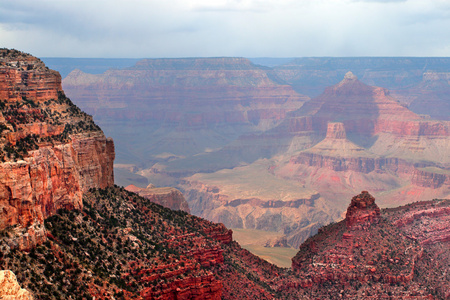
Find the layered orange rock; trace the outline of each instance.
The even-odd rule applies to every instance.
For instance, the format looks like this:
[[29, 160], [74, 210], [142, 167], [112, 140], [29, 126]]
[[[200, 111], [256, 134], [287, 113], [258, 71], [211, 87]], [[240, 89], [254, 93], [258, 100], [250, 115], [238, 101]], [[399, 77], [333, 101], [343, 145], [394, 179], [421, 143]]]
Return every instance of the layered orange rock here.
[[62, 91], [60, 74], [56, 71], [48, 69], [42, 61], [37, 58], [25, 53], [19, 51], [6, 49], [0, 49], [0, 57], [1, 61], [0, 66], [0, 99], [10, 102], [20, 101], [23, 97], [34, 100], [39, 102], [58, 98], [58, 93]]
[[[106, 138], [101, 130], [94, 123], [91, 117], [82, 112], [66, 98], [61, 89], [61, 79], [58, 73], [48, 69], [38, 58], [13, 50], [0, 49], [0, 89], [1, 113], [0, 124], [1, 130], [0, 147], [0, 205], [2, 212], [0, 219], [0, 230], [15, 225], [32, 229], [42, 224], [44, 219], [56, 213], [57, 209], [78, 209], [82, 207], [82, 194], [91, 188], [106, 187], [114, 184], [113, 172], [114, 148], [113, 141]], [[28, 247], [26, 240], [21, 247]]]

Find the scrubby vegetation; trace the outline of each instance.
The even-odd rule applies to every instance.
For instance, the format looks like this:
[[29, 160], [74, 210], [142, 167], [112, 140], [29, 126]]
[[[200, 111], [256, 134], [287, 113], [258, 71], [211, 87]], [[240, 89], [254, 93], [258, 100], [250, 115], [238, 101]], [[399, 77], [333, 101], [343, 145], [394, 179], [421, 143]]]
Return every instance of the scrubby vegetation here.
[[39, 145], [46, 144], [64, 143], [69, 141], [72, 134], [96, 132], [101, 130], [93, 121], [92, 117], [84, 113], [76, 106], [60, 91], [57, 99], [53, 99], [38, 103], [23, 97], [21, 101], [9, 102], [0, 100], [1, 115], [4, 119], [4, 122], [0, 124], [0, 161], [14, 161], [22, 159], [27, 156], [29, 151], [38, 149]]
[[9, 269], [16, 273], [19, 281], [39, 299], [92, 299], [93, 295], [98, 299], [109, 298], [113, 295], [116, 299], [136, 297], [142, 293], [158, 295], [164, 294], [164, 288], [169, 284], [182, 285], [183, 281], [195, 278], [212, 278], [213, 282], [218, 283], [211, 271], [213, 266], [223, 260], [219, 242], [208, 236], [212, 227], [223, 231], [222, 227], [181, 211], [173, 211], [151, 202], [122, 188], [115, 187], [103, 190], [95, 189], [85, 195], [83, 211], [60, 210], [57, 214], [49, 218], [45, 222], [49, 240], [29, 253], [13, 250], [0, 259], [0, 268]]

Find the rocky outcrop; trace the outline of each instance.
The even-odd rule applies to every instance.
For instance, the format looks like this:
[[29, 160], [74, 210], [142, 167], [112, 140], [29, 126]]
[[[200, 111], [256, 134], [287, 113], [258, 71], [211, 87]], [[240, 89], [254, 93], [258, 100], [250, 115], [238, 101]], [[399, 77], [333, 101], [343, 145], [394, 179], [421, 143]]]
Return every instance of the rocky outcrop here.
[[190, 213], [189, 206], [182, 193], [178, 190], [174, 188], [169, 187], [165, 187], [157, 188], [150, 184], [146, 188], [142, 188], [132, 185], [127, 186], [126, 189], [129, 191], [134, 192], [145, 198], [149, 199], [153, 202], [174, 210], [182, 210]]
[[191, 277], [169, 283], [161, 290], [154, 292], [151, 287], [145, 289], [139, 294], [145, 299], [183, 299], [205, 299], [218, 300], [222, 299], [222, 286], [221, 282], [216, 280], [212, 274], [207, 276]]
[[375, 198], [366, 191], [362, 191], [359, 195], [353, 197], [349, 206], [346, 213], [346, 225], [349, 230], [356, 227], [365, 228], [369, 227], [372, 223], [378, 223], [380, 219], [380, 211], [379, 207], [375, 203]]
[[402, 215], [398, 214], [393, 217], [393, 224], [407, 233], [409, 237], [418, 241], [423, 245], [445, 244], [450, 242], [450, 206], [448, 206], [449, 200], [435, 203], [430, 202], [434, 205], [424, 205], [427, 203], [418, 203], [409, 205], [408, 211]]
[[0, 271], [0, 299], [11, 300], [32, 300], [33, 298], [30, 292], [26, 290], [21, 288], [18, 282], [14, 273], [8, 270]]
[[338, 282], [347, 286], [349, 280], [363, 283], [369, 281], [374, 283], [381, 282], [388, 284], [409, 284], [413, 279], [416, 265], [423, 255], [423, 248], [412, 240], [406, 238], [402, 233], [398, 232], [393, 224], [382, 221], [380, 210], [375, 203], [375, 199], [366, 190], [353, 198], [347, 210], [345, 221], [322, 228], [317, 235], [309, 239], [300, 247], [300, 252], [292, 259], [292, 268], [302, 279], [300, 285], [304, 288], [310, 288], [328, 282]]
[[14, 102], [20, 100], [24, 97], [28, 99], [33, 99], [39, 102], [58, 98], [58, 93], [62, 92], [61, 81], [61, 76], [57, 71], [49, 70], [41, 60], [28, 54], [15, 50], [10, 50], [4, 48], [0, 50], [0, 100], [5, 100], [9, 102]]
[[91, 117], [83, 113], [67, 99], [61, 89], [61, 79], [58, 73], [47, 68], [39, 59], [17, 51], [1, 49], [0, 55], [0, 96], [3, 120], [0, 141], [0, 204], [0, 231], [17, 225], [30, 236], [18, 235], [19, 240], [11, 243], [27, 250], [31, 245], [30, 241], [42, 241], [45, 234], [35, 230], [36, 224], [42, 224], [45, 219], [55, 214], [58, 209], [80, 209], [82, 205], [82, 194], [92, 188], [105, 188], [114, 184], [113, 169], [114, 145], [112, 140], [106, 138], [101, 130], [93, 122]]
[[329, 122], [328, 125], [327, 129], [326, 138], [331, 139], [346, 139], [346, 133], [344, 125], [342, 122]]
[[26, 227], [36, 220], [40, 222], [52, 215], [60, 208], [73, 209], [79, 209], [82, 205], [82, 194], [90, 188], [97, 187], [106, 187], [113, 184], [112, 166], [114, 151], [112, 140], [107, 140], [101, 133], [90, 136], [77, 135], [70, 143], [51, 146], [42, 146], [38, 150], [30, 151], [29, 156], [17, 162], [7, 162], [0, 164], [0, 196], [3, 212], [2, 216], [1, 229], [17, 224]]

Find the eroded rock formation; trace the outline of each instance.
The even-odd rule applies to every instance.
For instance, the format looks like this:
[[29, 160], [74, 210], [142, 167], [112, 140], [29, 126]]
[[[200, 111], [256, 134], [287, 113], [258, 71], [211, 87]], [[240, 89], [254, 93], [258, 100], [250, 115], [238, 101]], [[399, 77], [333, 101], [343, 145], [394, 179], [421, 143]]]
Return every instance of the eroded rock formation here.
[[114, 145], [112, 140], [106, 138], [101, 130], [94, 123], [91, 117], [82, 112], [66, 98], [61, 89], [61, 79], [58, 73], [47, 68], [39, 59], [15, 50], [0, 49], [0, 98], [2, 111], [0, 146], [0, 230], [18, 225], [32, 237], [11, 245], [18, 244], [20, 248], [30, 249], [31, 241], [39, 242], [46, 236], [33, 229], [59, 209], [80, 209], [82, 205], [82, 194], [91, 188], [105, 188], [114, 184], [113, 169]]
[[174, 210], [182, 210], [190, 213], [189, 206], [183, 195], [180, 191], [175, 188], [167, 187], [157, 188], [150, 184], [146, 188], [142, 188], [132, 185], [127, 186], [126, 189], [129, 191], [134, 192], [152, 201], [153, 202]]
[[380, 218], [380, 211], [379, 207], [375, 203], [375, 198], [366, 191], [362, 191], [359, 195], [353, 197], [349, 206], [346, 213], [346, 217], [345, 217], [347, 229], [352, 229], [356, 227], [361, 228], [368, 228], [371, 224], [379, 222]]
[[[434, 243], [444, 243], [439, 248], [444, 247], [448, 241], [448, 231], [450, 227], [448, 220], [448, 201], [433, 201], [414, 204], [396, 209], [387, 210], [383, 215], [375, 203], [375, 199], [368, 192], [364, 191], [352, 199], [348, 208], [345, 221], [327, 226], [319, 230], [319, 234], [309, 239], [300, 247], [300, 252], [292, 259], [292, 269], [302, 278], [300, 286], [314, 290], [326, 283], [340, 284], [351, 287], [344, 289], [344, 293], [351, 291], [355, 286], [350, 282], [359, 282], [363, 284], [370, 281], [374, 291], [366, 291], [358, 297], [382, 293], [383, 285], [390, 284], [391, 286], [400, 284], [406, 286], [424, 296], [423, 287], [419, 287], [415, 281], [427, 280], [416, 276], [425, 270], [430, 262], [429, 255], [442, 255], [444, 264], [437, 264], [441, 269], [445, 264], [449, 257], [433, 247]], [[441, 276], [440, 271], [435, 272], [429, 271], [434, 280]], [[446, 287], [438, 287], [443, 296], [446, 292]]]

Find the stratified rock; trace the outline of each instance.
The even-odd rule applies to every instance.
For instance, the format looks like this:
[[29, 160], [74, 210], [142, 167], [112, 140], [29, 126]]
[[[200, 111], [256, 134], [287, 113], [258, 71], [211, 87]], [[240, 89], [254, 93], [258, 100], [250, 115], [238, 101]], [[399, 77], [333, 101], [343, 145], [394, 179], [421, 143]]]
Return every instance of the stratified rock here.
[[0, 273], [0, 299], [9, 300], [32, 300], [33, 298], [30, 292], [24, 289], [21, 289], [17, 281], [16, 277], [14, 273], [8, 270], [2, 270]]
[[0, 100], [4, 100], [11, 102], [22, 100], [23, 97], [36, 101], [41, 102], [52, 99], [58, 99], [58, 92], [62, 92], [61, 81], [61, 76], [57, 71], [49, 70], [41, 60], [28, 54], [15, 50], [10, 50], [4, 48], [0, 50]]
[[353, 197], [349, 206], [346, 213], [346, 224], [348, 229], [355, 228], [356, 226], [361, 227], [368, 227], [373, 223], [377, 223], [380, 218], [380, 211], [379, 207], [375, 203], [375, 198], [366, 191], [362, 191], [359, 195]]
[[[258, 159], [260, 148], [256, 154], [249, 151], [248, 143], [252, 143], [252, 138], [245, 138], [242, 144], [233, 146], [216, 155], [210, 151], [222, 148], [242, 135], [253, 135], [274, 127], [291, 111], [298, 109], [309, 98], [299, 94], [281, 81], [266, 68], [255, 65], [245, 58], [195, 58], [147, 59], [139, 61], [135, 66], [121, 70], [109, 70], [102, 74], [88, 74], [75, 69], [63, 81], [64, 91], [87, 113], [92, 114], [105, 131], [111, 133], [119, 148], [118, 154], [124, 156], [117, 159], [151, 168], [154, 162], [159, 162], [173, 170], [169, 175], [178, 177], [193, 174], [193, 170], [209, 171], [238, 165], [243, 161], [240, 152], [245, 156], [244, 162]], [[149, 178], [149, 182], [154, 182], [160, 186], [172, 185], [168, 181], [157, 182], [155, 178]], [[278, 144], [268, 140], [265, 147], [279, 149]], [[133, 155], [127, 146], [133, 144]], [[214, 156], [196, 155], [205, 152]]]
[[333, 139], [346, 139], [346, 133], [344, 125], [342, 122], [329, 122], [328, 125], [327, 129], [326, 138]]
[[174, 210], [182, 210], [190, 213], [189, 206], [183, 195], [180, 191], [175, 188], [169, 187], [162, 187], [158, 188], [151, 184], [149, 184], [146, 188], [142, 188], [132, 185], [127, 186], [126, 189], [129, 191], [134, 192], [145, 198], [150, 200], [153, 202]]
[[24, 241], [15, 241], [10, 245], [18, 245], [22, 249], [28, 249], [33, 244], [29, 241], [42, 242], [41, 233], [33, 229], [37, 223], [43, 224], [44, 219], [55, 214], [58, 209], [80, 209], [82, 205], [82, 194], [91, 188], [105, 188], [114, 184], [113, 169], [114, 145], [112, 140], [106, 138], [100, 128], [93, 122], [92, 117], [82, 112], [66, 98], [61, 89], [61, 78], [57, 72], [48, 69], [39, 59], [15, 50], [0, 49], [0, 97], [2, 118], [1, 122], [0, 147], [0, 208], [2, 212], [0, 216], [0, 230], [16, 225], [29, 234], [30, 238], [23, 236]]

